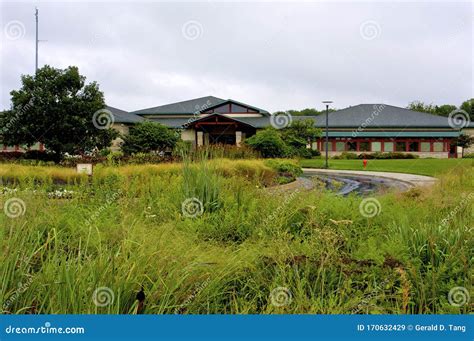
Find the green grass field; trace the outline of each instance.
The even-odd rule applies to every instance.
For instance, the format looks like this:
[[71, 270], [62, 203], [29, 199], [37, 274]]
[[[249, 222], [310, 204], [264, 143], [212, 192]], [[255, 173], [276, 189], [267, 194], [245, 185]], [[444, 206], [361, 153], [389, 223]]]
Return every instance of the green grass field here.
[[[409, 173], [433, 176], [437, 176], [448, 172], [452, 172], [460, 168], [474, 168], [474, 159], [396, 159], [392, 160], [368, 160], [366, 171], [381, 171], [392, 172]], [[329, 169], [352, 170], [364, 170], [362, 160], [333, 160], [329, 159]], [[305, 159], [300, 161], [301, 167], [314, 168], [323, 168], [325, 164], [324, 158], [320, 159]]]
[[[0, 308], [4, 314], [133, 314], [137, 313], [154, 314], [279, 314], [302, 313], [342, 314], [469, 313], [470, 307], [454, 289], [461, 287], [472, 292], [473, 261], [474, 173], [463, 167], [454, 167], [433, 188], [417, 189], [402, 193], [390, 193], [371, 198], [370, 207], [358, 196], [340, 197], [319, 188], [309, 192], [279, 193], [262, 188], [276, 173], [260, 160], [238, 161], [219, 160], [192, 164], [98, 167], [92, 179], [77, 178], [69, 169], [0, 165], [0, 174], [7, 189], [0, 190]], [[64, 188], [74, 192], [62, 198], [53, 198], [47, 193]], [[143, 288], [145, 299], [140, 305], [135, 296]], [[203, 206], [197, 205], [193, 198], [199, 199]]]

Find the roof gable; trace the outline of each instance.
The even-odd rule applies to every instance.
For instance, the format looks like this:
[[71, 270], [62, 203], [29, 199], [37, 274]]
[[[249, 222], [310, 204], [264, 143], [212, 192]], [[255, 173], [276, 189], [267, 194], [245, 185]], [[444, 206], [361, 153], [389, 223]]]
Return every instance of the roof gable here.
[[180, 102], [177, 102], [160, 106], [134, 111], [133, 113], [137, 115], [172, 114], [192, 114], [203, 111], [215, 106], [222, 104], [227, 101], [213, 96], [207, 96], [203, 97]]
[[224, 105], [229, 104], [250, 109], [253, 112], [269, 115], [269, 113], [263, 109], [230, 99], [226, 100], [212, 96], [208, 96], [185, 101], [173, 103], [155, 107], [134, 111], [133, 113], [137, 115], [189, 115], [198, 114], [204, 112], [211, 111]]

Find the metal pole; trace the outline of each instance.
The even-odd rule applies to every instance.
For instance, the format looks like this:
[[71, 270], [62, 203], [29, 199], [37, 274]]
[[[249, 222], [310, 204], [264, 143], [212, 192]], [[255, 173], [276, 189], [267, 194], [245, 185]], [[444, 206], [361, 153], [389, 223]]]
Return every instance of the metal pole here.
[[329, 104], [326, 104], [326, 130], [325, 141], [326, 139], [325, 146], [325, 167], [326, 169], [329, 168], [328, 165], [328, 112]]
[[35, 74], [37, 73], [38, 67], [38, 41], [39, 43], [38, 36], [38, 10], [39, 9], [35, 8], [36, 26], [36, 42], [35, 59]]

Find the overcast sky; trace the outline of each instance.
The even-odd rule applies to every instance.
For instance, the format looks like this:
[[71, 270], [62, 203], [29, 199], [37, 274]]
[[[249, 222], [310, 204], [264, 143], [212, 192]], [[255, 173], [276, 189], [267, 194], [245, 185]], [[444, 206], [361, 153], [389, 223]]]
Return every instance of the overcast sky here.
[[1, 3], [0, 88], [0, 110], [10, 107], [10, 90], [20, 87], [20, 75], [34, 73], [35, 5], [40, 10], [40, 40], [39, 59], [39, 65], [49, 64], [60, 69], [75, 64], [88, 81], [98, 81], [109, 105], [131, 111], [209, 95], [241, 101], [271, 111], [311, 107], [322, 108], [321, 100], [333, 100], [337, 109], [362, 103], [384, 103], [405, 107], [410, 101], [417, 100], [437, 104], [448, 103], [458, 105], [464, 100], [473, 97], [473, 45], [472, 29], [473, 11], [471, 3], [335, 2], [284, 3], [280, 2], [244, 3], [203, 2], [195, 3], [149, 2], [128, 2], [76, 3], [41, 2]]

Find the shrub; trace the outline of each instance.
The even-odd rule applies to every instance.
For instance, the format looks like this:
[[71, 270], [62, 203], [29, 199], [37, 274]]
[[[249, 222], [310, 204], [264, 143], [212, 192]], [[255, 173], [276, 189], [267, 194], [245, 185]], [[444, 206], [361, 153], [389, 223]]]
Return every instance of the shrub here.
[[285, 157], [288, 153], [288, 148], [278, 132], [272, 128], [269, 128], [259, 131], [253, 136], [244, 141], [246, 144], [257, 151], [265, 158]]
[[122, 149], [125, 154], [131, 154], [141, 152], [163, 151], [169, 149], [173, 149], [179, 139], [179, 137], [176, 132], [171, 130], [164, 125], [154, 122], [141, 122], [130, 128], [128, 135], [124, 136], [124, 142], [122, 146]]
[[358, 158], [356, 153], [348, 152], [342, 152], [340, 155], [332, 157], [334, 158], [332, 159], [356, 159]]

